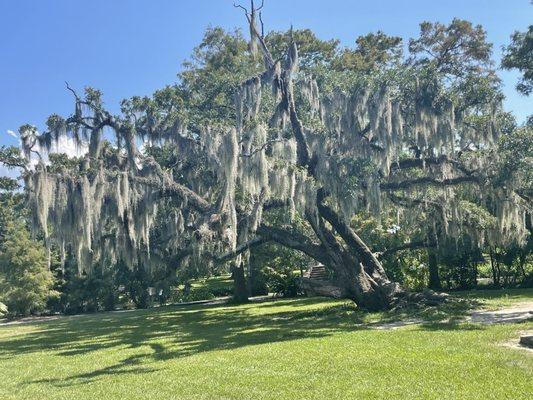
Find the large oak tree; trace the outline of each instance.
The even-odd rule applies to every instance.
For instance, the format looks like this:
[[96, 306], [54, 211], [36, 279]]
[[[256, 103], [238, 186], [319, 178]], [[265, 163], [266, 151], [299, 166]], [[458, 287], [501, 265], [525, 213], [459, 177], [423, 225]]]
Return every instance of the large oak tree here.
[[[340, 49], [336, 41], [319, 41], [310, 30], [264, 33], [259, 10], [253, 6], [244, 10], [251, 31], [248, 45], [239, 33], [229, 34], [218, 28], [210, 29], [181, 74], [179, 83], [145, 98], [136, 97], [123, 102], [121, 115], [113, 115], [104, 108], [100, 92], [88, 88], [83, 96], [71, 89], [76, 109], [70, 117], [50, 116], [46, 131], [40, 134], [30, 124], [20, 128], [26, 166], [30, 159], [42, 159], [24, 173], [25, 185], [38, 227], [43, 229], [47, 243], [75, 256], [81, 271], [96, 263], [113, 265], [120, 259], [130, 265], [154, 267], [169, 260], [185, 269], [213, 262], [230, 262], [235, 282], [235, 299], [246, 299], [244, 266], [250, 249], [269, 241], [294, 249], [325, 265], [334, 277], [329, 283], [302, 279], [303, 285], [316, 293], [353, 299], [358, 305], [371, 310], [386, 309], [406, 293], [388, 277], [378, 257], [349, 223], [353, 215], [364, 208], [378, 215], [384, 210], [398, 210], [398, 218], [416, 218], [423, 209], [426, 215], [438, 215], [439, 226], [459, 225], [469, 217], [458, 193], [470, 193], [470, 202], [488, 206], [497, 222], [494, 229], [504, 236], [524, 236], [525, 194], [511, 181], [495, 186], [496, 143], [508, 118], [502, 110], [498, 81], [491, 68], [490, 51], [483, 29], [457, 19], [449, 25], [423, 23], [420, 37], [409, 43], [410, 56], [401, 56], [401, 40], [379, 32], [359, 38], [353, 50]], [[88, 145], [87, 154], [78, 161], [47, 164], [43, 152], [64, 135]], [[428, 226], [428, 237], [432, 235], [435, 217], [418, 223]]]

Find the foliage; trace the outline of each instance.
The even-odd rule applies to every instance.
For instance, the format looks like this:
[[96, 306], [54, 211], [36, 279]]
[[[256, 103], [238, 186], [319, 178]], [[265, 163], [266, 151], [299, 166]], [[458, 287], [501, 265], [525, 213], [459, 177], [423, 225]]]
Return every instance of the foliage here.
[[[240, 31], [228, 32], [219, 27], [207, 29], [202, 41], [193, 51], [192, 57], [183, 64], [184, 70], [179, 73], [180, 85], [171, 89], [167, 87], [166, 91], [172, 90], [188, 112], [191, 127], [196, 130], [201, 123], [227, 123], [234, 118], [233, 93], [238, 84], [259, 69], [260, 64], [251, 60], [246, 51], [248, 45]], [[173, 99], [169, 99], [174, 108], [177, 104]], [[156, 98], [161, 97], [164, 92], [159, 92]]]
[[16, 190], [20, 187], [17, 181], [17, 180], [8, 177], [0, 176], [0, 191], [6, 191], [11, 192]]
[[461, 77], [473, 73], [478, 73], [481, 66], [490, 63], [491, 45], [486, 40], [486, 33], [480, 25], [474, 26], [469, 22], [461, 19], [454, 19], [449, 25], [437, 23], [424, 22], [420, 24], [420, 38], [409, 40], [409, 50], [419, 64], [427, 66], [443, 74]]
[[439, 251], [440, 255], [439, 259], [442, 265], [441, 270], [443, 279], [447, 284], [448, 288], [453, 288], [466, 289], [475, 287], [477, 284], [477, 265], [485, 261], [482, 254], [481, 250], [477, 247], [475, 243], [472, 243], [469, 236], [458, 238], [449, 238], [439, 246]]
[[508, 46], [504, 48], [504, 54], [502, 60], [502, 67], [506, 69], [516, 69], [523, 75], [515, 88], [524, 95], [529, 95], [533, 90], [533, 25], [530, 25], [526, 32], [514, 32], [511, 37], [511, 42]]
[[266, 283], [269, 291], [283, 297], [296, 297], [301, 291], [297, 274], [289, 265], [277, 270], [269, 266], [262, 268], [262, 272], [266, 279]]
[[488, 250], [490, 261], [490, 265], [492, 282], [495, 287], [514, 287], [518, 285], [522, 285], [526, 287], [533, 287], [533, 239], [530, 237], [528, 241], [523, 246], [515, 245], [511, 245], [505, 248], [492, 247]]
[[18, 168], [16, 167], [25, 168], [27, 163], [27, 162], [22, 155], [20, 149], [14, 146], [0, 146], [0, 162], [4, 165], [9, 168]]
[[496, 166], [497, 173], [495, 175], [498, 184], [503, 184], [507, 178], [511, 178], [515, 185], [520, 188], [521, 193], [529, 197], [533, 192], [533, 127], [524, 126], [516, 128], [506, 135], [502, 136], [498, 144], [499, 162]]
[[365, 35], [357, 38], [355, 48], [346, 48], [342, 50], [332, 62], [332, 66], [335, 70], [340, 71], [348, 70], [353, 72], [376, 73], [379, 68], [392, 64], [400, 62], [402, 53], [402, 38], [387, 35], [381, 31], [378, 32]]
[[[424, 286], [429, 268], [433, 280], [435, 269], [434, 247], [454, 237], [471, 244], [456, 257], [439, 245], [447, 280], [463, 288], [475, 284], [474, 259], [487, 243], [504, 246], [527, 238], [524, 222], [530, 196], [529, 156], [526, 150], [520, 163], [509, 156], [531, 138], [526, 128], [517, 128], [513, 117], [502, 110], [503, 95], [491, 59], [492, 47], [483, 28], [456, 18], [449, 24], [423, 22], [419, 36], [410, 40], [406, 56], [402, 52], [402, 40], [379, 31], [357, 38], [353, 48], [340, 49], [337, 40], [323, 41], [309, 30], [257, 33], [254, 9], [248, 11], [251, 36], [249, 44], [240, 31], [228, 32], [219, 27], [209, 28], [178, 76], [178, 82], [145, 97], [135, 96], [122, 102], [119, 116], [106, 111], [100, 91], [87, 87], [81, 97], [74, 90], [75, 110], [68, 118], [52, 114], [43, 133], [29, 124], [19, 128], [25, 162], [30, 163], [33, 153], [50, 151], [53, 142], [66, 135], [78, 142], [89, 142], [89, 152], [78, 160], [55, 154], [27, 170], [24, 176], [34, 227], [41, 228], [46, 246], [73, 257], [86, 278], [66, 282], [96, 292], [95, 281], [104, 289], [90, 302], [84, 296], [71, 302], [84, 309], [112, 308], [115, 303], [114, 288], [123, 286], [127, 297], [139, 308], [151, 304], [147, 289], [155, 287], [163, 304], [178, 281], [185, 284], [184, 297], [192, 296], [190, 280], [232, 270], [237, 294], [244, 295], [243, 271], [247, 269], [249, 293], [262, 288], [265, 279], [280, 292], [295, 294], [292, 271], [305, 268], [310, 258], [325, 265], [343, 294], [370, 309], [388, 308], [400, 290], [390, 277], [416, 289]], [[1, 159], [16, 166], [16, 154], [2, 148]], [[395, 256], [394, 247], [407, 251]], [[391, 235], [387, 227], [399, 226]], [[375, 218], [360, 219], [367, 212]], [[263, 57], [255, 51], [259, 42]], [[213, 292], [199, 290], [200, 297]], [[384, 254], [381, 262], [373, 253]]]
[[58, 301], [48, 304], [56, 311], [68, 314], [88, 313], [107, 310], [113, 310], [118, 306], [119, 302], [117, 286], [112, 278], [112, 272], [108, 271], [104, 272], [98, 267], [88, 275], [78, 276], [74, 274], [69, 274], [64, 277], [65, 281], [59, 288], [61, 295]]
[[43, 245], [30, 237], [27, 227], [27, 211], [25, 207], [23, 194], [16, 192], [18, 185], [17, 181], [2, 177], [0, 191], [0, 299], [8, 309], [10, 317], [21, 316], [39, 313], [45, 311], [46, 302], [50, 299], [57, 296], [57, 292], [52, 290], [53, 277], [48, 268], [47, 256]]
[[11, 316], [22, 316], [40, 313], [45, 310], [47, 300], [52, 294], [53, 276], [49, 270], [45, 250], [42, 245], [32, 240], [24, 226], [19, 223], [14, 223], [6, 229], [5, 235], [0, 246], [0, 300], [7, 306]]
[[0, 302], [0, 317], [2, 317], [7, 314], [8, 314], [8, 309], [6, 305]]
[[187, 292], [189, 293], [184, 293], [181, 299], [184, 302], [189, 302], [205, 300], [210, 300], [216, 297], [215, 296], [212, 291], [208, 288], [204, 286], [205, 287], [193, 287]]
[[[312, 260], [299, 252], [274, 244], [266, 244], [252, 251], [250, 261], [253, 273], [252, 280], [252, 295], [263, 295], [270, 292], [278, 294], [284, 297], [293, 297], [301, 292], [298, 283], [298, 278], [309, 266]], [[269, 217], [274, 219], [274, 216]]]
[[328, 64], [337, 55], [339, 40], [333, 40], [325, 41], [318, 38], [315, 33], [308, 29], [301, 29], [282, 32], [269, 32], [264, 39], [270, 48], [274, 58], [279, 58], [283, 57], [292, 39], [298, 47], [301, 69], [306, 70], [322, 64]]

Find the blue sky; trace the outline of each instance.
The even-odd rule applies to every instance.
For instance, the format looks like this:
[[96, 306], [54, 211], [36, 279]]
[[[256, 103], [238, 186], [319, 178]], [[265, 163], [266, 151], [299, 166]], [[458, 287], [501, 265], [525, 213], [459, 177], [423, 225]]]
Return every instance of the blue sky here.
[[[72, 98], [64, 87], [64, 80], [80, 90], [87, 84], [104, 91], [104, 101], [111, 110], [117, 110], [120, 99], [136, 95], [146, 95], [167, 84], [175, 81], [182, 62], [199, 42], [206, 27], [216, 25], [227, 28], [245, 27], [244, 18], [240, 10], [233, 8], [231, 0], [50, 0], [0, 0], [0, 144], [17, 144], [17, 139], [7, 134], [8, 129], [16, 131], [21, 124], [28, 123], [41, 127], [49, 114], [56, 113], [66, 115], [72, 111]], [[264, 15], [266, 29], [283, 30], [293, 24], [295, 28], [312, 28], [322, 39], [339, 38], [343, 45], [350, 45], [358, 35], [381, 29], [389, 34], [406, 38], [417, 36], [419, 23], [423, 20], [449, 22], [454, 16], [482, 24], [488, 32], [488, 40], [494, 43], [495, 59], [499, 60], [501, 46], [508, 43], [510, 34], [515, 30], [524, 30], [533, 20], [533, 7], [528, 0], [356, 0], [266, 0]], [[502, 72], [507, 109], [513, 111], [521, 121], [533, 111], [533, 99], [520, 96], [513, 88], [518, 78], [517, 72]]]

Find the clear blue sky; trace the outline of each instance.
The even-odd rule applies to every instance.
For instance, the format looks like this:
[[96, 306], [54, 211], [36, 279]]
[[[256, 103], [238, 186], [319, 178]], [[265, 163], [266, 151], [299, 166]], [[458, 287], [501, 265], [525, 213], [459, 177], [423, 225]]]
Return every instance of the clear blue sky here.
[[[244, 18], [240, 10], [233, 8], [231, 0], [16, 0], [0, 0], [0, 144], [17, 144], [17, 140], [7, 134], [7, 130], [17, 130], [22, 123], [31, 123], [41, 128], [50, 113], [69, 114], [72, 110], [72, 98], [64, 87], [64, 80], [80, 90], [87, 84], [104, 91], [104, 100], [111, 110], [117, 110], [120, 99], [136, 95], [146, 95], [169, 83], [175, 82], [181, 63], [199, 42], [206, 27], [215, 24], [226, 28], [245, 27]], [[266, 0], [264, 15], [266, 29], [285, 30], [292, 24], [297, 28], [311, 28], [322, 39], [338, 38], [344, 46], [352, 44], [356, 36], [380, 29], [406, 39], [417, 35], [419, 23], [423, 20], [449, 22], [454, 16], [482, 24], [488, 32], [488, 39], [494, 43], [495, 59], [499, 61], [501, 45], [509, 43], [509, 35], [515, 30], [524, 30], [533, 20], [533, 7], [528, 0], [299, 0]], [[517, 73], [502, 72], [507, 99], [505, 106], [521, 120], [533, 112], [533, 98], [522, 97], [514, 91]]]

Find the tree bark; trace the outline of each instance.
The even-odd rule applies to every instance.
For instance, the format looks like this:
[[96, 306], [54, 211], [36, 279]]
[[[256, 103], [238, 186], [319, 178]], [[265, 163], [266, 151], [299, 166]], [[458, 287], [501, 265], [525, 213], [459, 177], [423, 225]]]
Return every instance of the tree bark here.
[[438, 267], [437, 256], [434, 248], [428, 247], [427, 249], [428, 261], [429, 277], [429, 281], [428, 288], [435, 290], [441, 290], [442, 288]]
[[489, 247], [489, 252], [491, 267], [493, 279], [493, 284], [496, 288], [500, 286], [500, 280], [499, 267], [497, 264], [497, 260], [496, 262], [492, 248], [493, 247]]
[[442, 288], [438, 267], [438, 261], [436, 249], [437, 235], [434, 227], [430, 227], [428, 235], [427, 251], [428, 261], [429, 277], [429, 281], [428, 288], [435, 290], [441, 290]]
[[253, 270], [252, 265], [250, 261], [250, 256], [248, 251], [245, 258], [246, 259], [247, 277], [246, 275], [247, 292], [247, 296], [252, 298], [253, 294]]
[[245, 275], [244, 271], [244, 267], [240, 261], [236, 261], [238, 262], [232, 263], [232, 274], [234, 287], [233, 288], [233, 301], [237, 303], [243, 303], [248, 301], [248, 293]]

